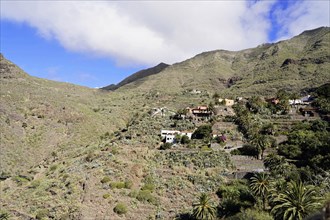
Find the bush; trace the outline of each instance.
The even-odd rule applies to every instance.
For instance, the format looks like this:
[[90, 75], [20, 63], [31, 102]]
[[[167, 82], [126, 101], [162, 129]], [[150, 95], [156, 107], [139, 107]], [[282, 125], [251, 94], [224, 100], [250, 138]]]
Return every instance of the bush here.
[[51, 165], [49, 169], [51, 171], [55, 171], [58, 167], [58, 165], [56, 164], [52, 165]]
[[108, 193], [107, 193], [103, 195], [103, 198], [106, 199], [112, 196]]
[[126, 180], [124, 183], [126, 189], [131, 189], [133, 184], [134, 183], [130, 180]]
[[130, 197], [135, 198], [136, 198], [139, 193], [140, 192], [136, 190], [132, 190], [129, 194]]
[[108, 185], [112, 188], [115, 189], [115, 188], [120, 189], [125, 188], [125, 182], [112, 182]]
[[212, 151], [212, 149], [210, 147], [206, 146], [202, 146], [201, 149], [201, 151], [205, 151], [203, 152], [208, 151]]
[[236, 154], [240, 155], [255, 156], [259, 155], [258, 154], [257, 148], [249, 144], [244, 144], [242, 148], [236, 149], [239, 151], [236, 151], [232, 154], [236, 153], [234, 154], [238, 153]]
[[9, 220], [10, 218], [10, 214], [8, 212], [4, 210], [0, 210], [0, 220]]
[[95, 156], [93, 152], [89, 152], [85, 158], [86, 161], [88, 162], [92, 162]]
[[104, 183], [110, 182], [109, 181], [111, 180], [110, 177], [106, 176], [101, 180], [102, 185]]
[[153, 192], [155, 188], [154, 184], [150, 183], [146, 183], [141, 189], [142, 190], [150, 190], [148, 191]]
[[201, 127], [200, 125], [194, 133], [193, 132], [192, 138], [195, 139], [199, 139], [210, 138], [211, 136], [212, 130], [212, 126], [210, 125], [201, 125]]
[[29, 188], [34, 188], [34, 189], [38, 187], [39, 187], [40, 183], [41, 185], [41, 180], [33, 180], [30, 184]]
[[181, 144], [189, 144], [190, 140], [188, 136], [187, 135], [183, 135], [181, 138]]
[[143, 202], [146, 201], [152, 204], [157, 205], [157, 201], [155, 197], [152, 194], [150, 190], [140, 190], [137, 195], [136, 197], [138, 200]]
[[243, 210], [239, 213], [231, 217], [227, 218], [229, 220], [244, 220], [248, 219], [259, 220], [273, 220], [273, 217], [267, 212], [259, 210], [253, 209], [247, 209]]
[[160, 146], [160, 150], [166, 150], [171, 148], [172, 146], [172, 144], [170, 143], [164, 143]]
[[13, 179], [17, 184], [22, 185], [24, 183], [26, 183], [30, 181], [30, 178], [26, 176], [20, 175], [13, 177]]
[[48, 218], [49, 212], [47, 209], [40, 209], [42, 210], [38, 210], [36, 215], [36, 219], [41, 220], [41, 219], [45, 219], [47, 216]]
[[118, 214], [120, 215], [128, 213], [127, 212], [127, 208], [126, 204], [122, 203], [118, 203], [114, 208], [113, 211]]

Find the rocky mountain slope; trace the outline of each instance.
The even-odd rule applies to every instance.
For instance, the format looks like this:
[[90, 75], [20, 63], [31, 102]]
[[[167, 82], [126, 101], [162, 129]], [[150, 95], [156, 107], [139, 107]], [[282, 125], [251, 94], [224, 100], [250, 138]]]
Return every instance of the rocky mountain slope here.
[[[52, 152], [65, 151], [65, 149], [74, 149], [79, 146], [85, 145], [94, 140], [106, 132], [112, 132], [113, 129], [124, 126], [128, 117], [128, 111], [121, 107], [123, 100], [121, 95], [114, 95], [110, 98], [108, 93], [102, 92], [101, 90], [91, 89], [66, 83], [62, 83], [31, 77], [18, 67], [6, 59], [1, 54], [0, 80], [1, 94], [0, 115], [1, 151], [0, 162], [1, 160], [1, 172], [9, 172], [13, 173], [26, 171], [30, 165], [33, 165], [41, 161], [50, 156]], [[129, 99], [124, 103], [130, 103]]]
[[122, 87], [121, 91], [129, 89], [139, 91], [158, 91], [162, 93], [176, 94], [186, 90], [196, 89], [201, 90], [206, 90], [212, 93], [217, 92], [230, 95], [253, 95], [257, 91], [262, 94], [266, 94], [271, 95], [281, 88], [297, 92], [312, 87], [317, 86], [329, 80], [330, 58], [329, 52], [330, 44], [330, 27], [322, 27], [317, 29], [304, 32], [294, 38], [276, 43], [268, 44], [264, 44], [257, 47], [236, 52], [220, 50], [205, 52], [183, 62], [172, 65], [163, 70], [159, 74], [143, 78], [143, 82], [133, 82]]

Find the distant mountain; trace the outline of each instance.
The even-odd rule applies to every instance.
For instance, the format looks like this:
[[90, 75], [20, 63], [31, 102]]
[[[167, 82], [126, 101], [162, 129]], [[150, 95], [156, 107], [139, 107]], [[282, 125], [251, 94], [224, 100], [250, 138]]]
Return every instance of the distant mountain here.
[[263, 44], [257, 47], [238, 51], [214, 50], [216, 51], [205, 52], [185, 61], [170, 66], [157, 74], [146, 77], [141, 81], [132, 81], [118, 89], [121, 91], [129, 90], [146, 92], [149, 91], [157, 91], [161, 93], [178, 94], [183, 91], [195, 89], [231, 95], [275, 94], [278, 89], [285, 89], [289, 91], [300, 91], [321, 85], [325, 82], [329, 82], [330, 56], [330, 27], [322, 27], [313, 30], [305, 31], [299, 35], [291, 39], [274, 43]]
[[162, 71], [168, 67], [170, 65], [163, 63], [158, 64], [158, 65], [151, 68], [145, 69], [137, 72], [133, 74], [126, 78], [116, 85], [114, 84], [109, 85], [102, 88], [100, 89], [109, 90], [115, 90], [125, 85], [133, 82], [138, 81], [148, 76], [156, 74]]

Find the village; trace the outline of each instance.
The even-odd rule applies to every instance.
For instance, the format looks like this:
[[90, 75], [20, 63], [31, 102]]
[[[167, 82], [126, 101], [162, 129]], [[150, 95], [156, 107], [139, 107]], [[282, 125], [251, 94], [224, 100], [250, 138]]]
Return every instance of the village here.
[[167, 117], [174, 121], [173, 125], [188, 123], [194, 125], [187, 129], [181, 129], [177, 127], [165, 127], [161, 129], [159, 135], [162, 142], [159, 148], [161, 150], [168, 150], [177, 152], [194, 151], [197, 149], [204, 151], [223, 151], [228, 153], [236, 171], [226, 174], [233, 178], [242, 178], [249, 173], [262, 172], [266, 169], [262, 161], [257, 155], [253, 155], [246, 152], [254, 148], [252, 137], [242, 131], [241, 126], [237, 123], [237, 119], [236, 111], [239, 106], [244, 106], [252, 112], [258, 112], [258, 114], [254, 115], [259, 132], [264, 132], [269, 138], [272, 147], [266, 149], [263, 153], [263, 157], [275, 151], [275, 147], [287, 140], [285, 131], [297, 122], [307, 120], [315, 120], [319, 118], [317, 108], [313, 107], [312, 103], [314, 99], [311, 95], [307, 95], [300, 98], [289, 99], [288, 96], [282, 96], [268, 98], [258, 97], [244, 98], [239, 96], [235, 99], [221, 98], [216, 95], [216, 99], [208, 105], [203, 105], [192, 107], [191, 106], [175, 111], [171, 111], [164, 107], [160, 109], [155, 108], [151, 113], [151, 117]]
[[[210, 123], [212, 122], [212, 129], [211, 136], [213, 140], [221, 136], [225, 141], [225, 132], [226, 128], [235, 126], [230, 122], [226, 122], [224, 118], [235, 116], [235, 111], [232, 107], [236, 104], [242, 104], [246, 105], [250, 100], [242, 97], [238, 97], [235, 99], [220, 98], [216, 100], [217, 105], [205, 105], [193, 107], [188, 107], [176, 113], [174, 111], [170, 112], [172, 114], [171, 118], [178, 120], [188, 120], [193, 122], [197, 126], [191, 130], [180, 130], [162, 129], [160, 133], [163, 143], [180, 144], [179, 139], [185, 136], [190, 140], [193, 138], [193, 134], [199, 125]], [[289, 99], [285, 101], [287, 106], [288, 110], [285, 114], [293, 118], [298, 118], [302, 120], [312, 117], [318, 117], [317, 108], [311, 106], [311, 104], [314, 99], [311, 95], [307, 95], [298, 99]], [[278, 98], [266, 98], [262, 100], [269, 105], [275, 106], [280, 104], [281, 100]], [[163, 116], [164, 111], [169, 111], [165, 108], [157, 111], [156, 108], [151, 117], [159, 116]], [[275, 112], [275, 115], [283, 114], [283, 112]], [[224, 144], [223, 148], [227, 147], [231, 147]]]

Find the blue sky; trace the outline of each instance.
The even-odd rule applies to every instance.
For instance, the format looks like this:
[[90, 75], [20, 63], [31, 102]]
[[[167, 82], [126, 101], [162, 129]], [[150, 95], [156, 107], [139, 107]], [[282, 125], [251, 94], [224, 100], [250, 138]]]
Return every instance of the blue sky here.
[[190, 2], [184, 1], [159, 2], [147, 1], [132, 2], [106, 1], [94, 2], [62, 1], [48, 2], [36, 1], [1, 1], [1, 28], [0, 49], [4, 56], [19, 66], [31, 75], [43, 78], [86, 86], [94, 88], [116, 83], [136, 71], [156, 65], [162, 61], [170, 64], [182, 61], [202, 52], [216, 49], [239, 50], [256, 46], [263, 43], [287, 39], [300, 33], [305, 30], [316, 28], [320, 26], [329, 26], [329, 0], [321, 1], [273, 0], [271, 1], [222, 1], [202, 2], [194, 1]]

